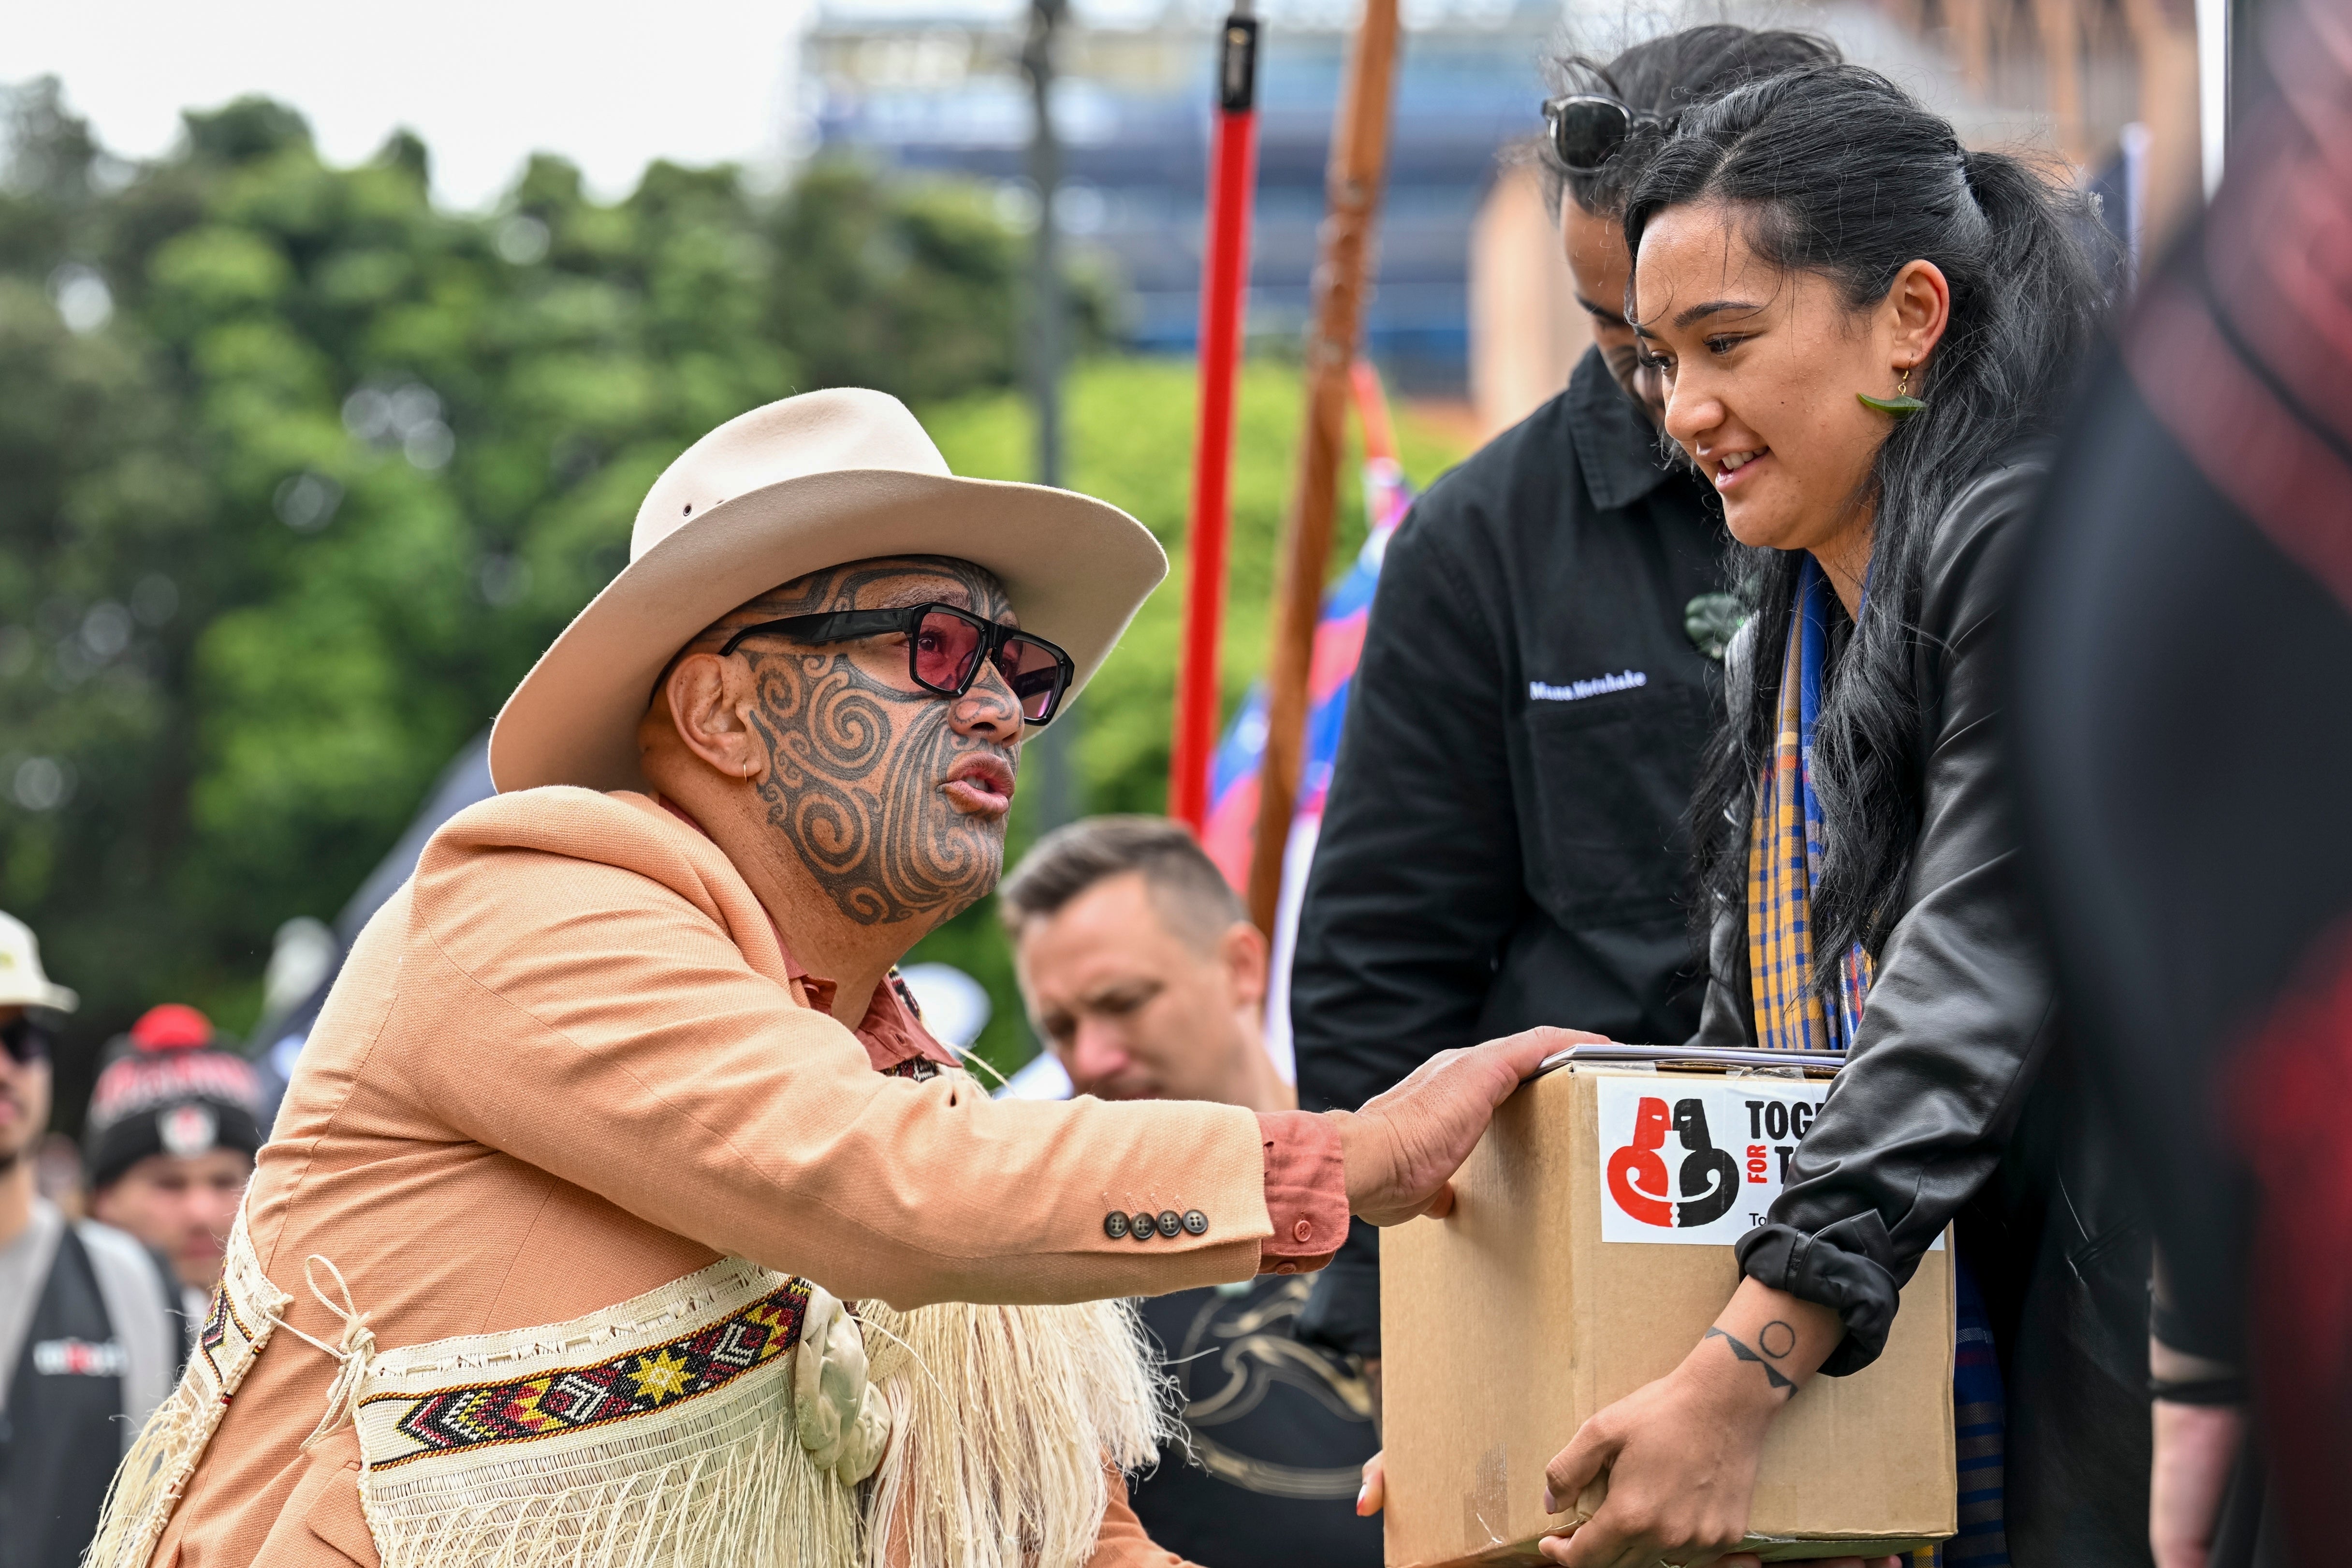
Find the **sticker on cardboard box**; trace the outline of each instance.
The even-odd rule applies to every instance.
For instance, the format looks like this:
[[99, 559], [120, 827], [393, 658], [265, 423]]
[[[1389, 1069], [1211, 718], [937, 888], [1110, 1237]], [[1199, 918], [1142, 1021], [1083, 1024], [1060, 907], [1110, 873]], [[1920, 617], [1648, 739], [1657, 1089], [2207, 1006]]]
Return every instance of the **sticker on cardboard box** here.
[[1710, 1078], [1645, 1074], [1600, 1077], [1596, 1084], [1603, 1241], [1729, 1246], [1763, 1221], [1788, 1178], [1789, 1164], [1831, 1089], [1828, 1081], [1767, 1078]]

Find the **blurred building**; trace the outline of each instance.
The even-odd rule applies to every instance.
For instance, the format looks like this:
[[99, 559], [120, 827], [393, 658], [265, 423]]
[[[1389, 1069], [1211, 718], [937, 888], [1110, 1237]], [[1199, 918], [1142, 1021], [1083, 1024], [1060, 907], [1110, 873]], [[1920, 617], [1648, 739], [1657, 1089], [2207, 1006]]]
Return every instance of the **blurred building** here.
[[[1196, 334], [1214, 36], [1223, 0], [1079, 0], [1062, 50], [1055, 111], [1066, 179], [1056, 212], [1076, 248], [1112, 269], [1127, 303], [1122, 334], [1139, 349], [1189, 350]], [[1543, 89], [1538, 61], [1560, 20], [1557, 0], [1407, 0], [1377, 285], [1366, 319], [1371, 350], [1403, 387], [1459, 393], [1467, 380], [1469, 233], [1503, 146], [1534, 129]], [[1034, 214], [1035, 197], [1023, 172], [1032, 116], [1013, 57], [1025, 8], [1018, 0], [824, 0], [802, 48], [802, 68], [816, 151], [855, 151], [902, 168], [958, 172], [997, 182], [1008, 215]], [[1253, 245], [1250, 325], [1254, 333], [1297, 338], [1307, 323], [1327, 151], [1354, 4], [1322, 0], [1269, 0], [1261, 5], [1260, 172]]]
[[[1710, 6], [1696, 1], [1659, 13], [1608, 12], [1602, 0], [1571, 1], [1563, 27], [1586, 49], [1602, 57], [1667, 25], [1665, 16], [1804, 28], [1833, 37], [1851, 58], [1888, 74], [1952, 121], [1969, 145], [2038, 152], [2060, 172], [2092, 188], [2119, 249], [2153, 258], [2199, 210], [2200, 158], [2195, 21], [2190, 0], [1747, 0]], [[1467, 235], [1469, 347], [1466, 388], [1481, 440], [1507, 428], [1558, 390], [1589, 340], [1537, 181], [1526, 168], [1497, 170]]]
[[[1727, 19], [1816, 29], [1919, 94], [1978, 145], [2034, 144], [2100, 185], [2119, 233], [2136, 210], [2153, 246], [2196, 207], [2196, 64], [2191, 0], [1675, 0], [1636, 7], [1613, 0], [1407, 0], [1368, 348], [1402, 392], [1471, 399], [1482, 431], [1501, 429], [1559, 388], [1585, 340], [1534, 181], [1511, 173], [1501, 153], [1537, 129], [1543, 56], [1568, 41], [1603, 56], [1679, 20]], [[1058, 216], [1078, 255], [1109, 269], [1126, 308], [1121, 334], [1138, 349], [1189, 351], [1196, 332], [1214, 29], [1228, 0], [1075, 0], [1060, 57], [1055, 122], [1066, 147]], [[962, 173], [995, 183], [1007, 218], [1033, 222], [1037, 196], [1024, 175], [1031, 110], [1016, 59], [1026, 0], [818, 0], [800, 52], [804, 152], [856, 153], [905, 170]], [[1262, 339], [1297, 339], [1307, 323], [1329, 131], [1358, 0], [1262, 0], [1261, 162], [1253, 250], [1250, 329]]]

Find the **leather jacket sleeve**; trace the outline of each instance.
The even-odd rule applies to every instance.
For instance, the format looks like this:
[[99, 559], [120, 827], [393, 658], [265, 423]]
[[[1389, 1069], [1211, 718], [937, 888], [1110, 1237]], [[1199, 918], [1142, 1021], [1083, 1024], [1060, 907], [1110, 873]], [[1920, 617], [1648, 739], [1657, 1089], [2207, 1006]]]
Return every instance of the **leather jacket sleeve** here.
[[[1991, 1176], [2021, 1113], [2026, 1092], [2057, 1032], [2053, 985], [2027, 923], [2014, 825], [2001, 776], [2003, 747], [1997, 625], [2039, 466], [2011, 466], [1981, 478], [1961, 493], [1937, 524], [1922, 598], [1913, 669], [1919, 711], [1922, 816], [1902, 912], [1878, 956], [1874, 980], [1847, 1064], [1792, 1160], [1789, 1184], [1762, 1225], [1737, 1248], [1746, 1274], [1839, 1312], [1848, 1333], [1822, 1370], [1840, 1375], [1864, 1368], [1882, 1352], [1906, 1281], [1922, 1254]], [[1718, 920], [1711, 956], [1723, 983], [1710, 985], [1707, 1022], [1721, 1030], [1748, 988], [1744, 909]]]

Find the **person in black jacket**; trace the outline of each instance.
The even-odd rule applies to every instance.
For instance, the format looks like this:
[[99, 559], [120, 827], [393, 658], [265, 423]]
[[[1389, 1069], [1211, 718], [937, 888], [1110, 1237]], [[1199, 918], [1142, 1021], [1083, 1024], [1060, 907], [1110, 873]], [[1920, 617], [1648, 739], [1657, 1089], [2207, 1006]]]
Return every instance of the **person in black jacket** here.
[[1838, 66], [1755, 83], [1693, 113], [1648, 164], [1627, 205], [1635, 323], [1667, 383], [1665, 427], [1714, 484], [1745, 555], [1740, 593], [1755, 613], [1730, 653], [1728, 715], [1694, 805], [1701, 883], [1713, 906], [1709, 983], [1697, 1044], [1847, 1052], [1837, 1085], [1795, 1150], [1785, 1191], [1736, 1249], [1745, 1279], [1676, 1371], [1594, 1415], [1547, 1469], [1548, 1496], [1567, 1500], [1605, 1470], [1609, 1495], [1591, 1521], [1546, 1552], [1578, 1568], [1703, 1558], [1738, 1543], [1770, 1419], [1813, 1373], [1853, 1374], [1879, 1354], [1919, 1256], [1958, 1219], [1960, 1534], [1943, 1549], [1947, 1562], [2099, 1568], [2147, 1563], [2146, 1237], [2069, 1071], [2054, 1071], [2055, 989], [2024, 907], [2015, 828], [2005, 801], [1997, 629], [2040, 467], [2029, 455], [2099, 331], [2105, 303], [2080, 205], [2011, 157], [1964, 150], [1949, 126], [1874, 72]]
[[[1562, 86], [1541, 152], [1578, 291], [1596, 339], [1566, 391], [1429, 488], [1388, 547], [1300, 918], [1290, 997], [1300, 1103], [1310, 1109], [1355, 1108], [1441, 1051], [1539, 1023], [1571, 1023], [1627, 1040], [1680, 1040], [1696, 1022], [1698, 994], [1686, 932], [1687, 848], [1681, 824], [1714, 710], [1710, 688], [1721, 646], [1721, 528], [1694, 476], [1667, 463], [1641, 397], [1633, 332], [1622, 314], [1629, 263], [1617, 222], [1630, 181], [1674, 114], [1740, 81], [1836, 57], [1832, 46], [1801, 35], [1709, 25], [1638, 45], [1605, 66], [1576, 56], [1555, 64]], [[1378, 1249], [1370, 1227], [1357, 1225], [1339, 1259], [1318, 1277], [1300, 1333], [1349, 1354], [1379, 1356]]]
[[2321, 0], [2292, 0], [2270, 8], [2231, 138], [2229, 172], [2200, 231], [2142, 288], [2118, 356], [2095, 377], [2042, 501], [2014, 617], [2012, 757], [2029, 855], [2070, 1017], [2147, 1207], [2160, 1253], [2148, 1343], [2155, 1456], [2149, 1522], [2158, 1568], [2231, 1568], [2335, 1561], [2352, 1458], [2352, 1204], [2345, 1092], [2352, 1084], [2352, 552], [2343, 497], [2352, 490], [2352, 415], [2340, 391], [2352, 344], [2338, 302], [2352, 293], [2352, 249], [2317, 239], [2352, 222], [2352, 183], [2340, 156], [2352, 62], [2332, 47], [2341, 10]]
[[[2352, 662], [2352, 573], [2331, 584], [2310, 566], [2314, 537], [2342, 523], [2335, 479], [2352, 471], [2336, 453], [2255, 481], [2226, 432], [2245, 427], [2231, 402], [2316, 453], [2327, 443], [2259, 380], [2203, 362], [2245, 352], [2218, 332], [2189, 347], [2139, 332], [2133, 361], [2106, 371], [2047, 496], [2018, 614], [2012, 760], [2065, 998], [2161, 1243], [2147, 1370], [2155, 1398], [2152, 1530], [2158, 1568], [2231, 1568], [2286, 1560], [2246, 1435], [2252, 1344], [2274, 1374], [2260, 1402], [2280, 1481], [2303, 1481], [2306, 1562], [2323, 1562], [2352, 1462], [2352, 1379], [2326, 1377], [2348, 1325], [2340, 1309], [2248, 1325], [2249, 1303], [2341, 1300], [2295, 1275], [2341, 1276], [2350, 1235], [2329, 1194], [2348, 1183], [2342, 1067], [2352, 1030], [2352, 816], [2343, 810], [2344, 779], [2352, 774], [2352, 713], [2342, 686]], [[2216, 308], [2168, 278], [2147, 319], [2159, 328]], [[2267, 1155], [2297, 1219], [2263, 1211], [2251, 1154]], [[2218, 719], [2227, 729], [2226, 751], [2210, 766], [2183, 766], [2212, 743]], [[2296, 1046], [2316, 1044], [2320, 1071], [2294, 1059]]]

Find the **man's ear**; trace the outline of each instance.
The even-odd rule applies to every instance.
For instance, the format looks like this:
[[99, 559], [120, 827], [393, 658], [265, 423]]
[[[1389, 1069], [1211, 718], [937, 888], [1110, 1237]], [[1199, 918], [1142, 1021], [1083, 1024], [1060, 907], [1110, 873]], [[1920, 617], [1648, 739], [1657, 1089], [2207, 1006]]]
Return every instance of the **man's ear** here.
[[1235, 921], [1219, 939], [1218, 957], [1223, 966], [1236, 1002], [1256, 1011], [1264, 1009], [1270, 967], [1267, 946], [1264, 936], [1248, 921]]
[[768, 774], [771, 760], [750, 716], [754, 701], [754, 687], [748, 672], [739, 662], [707, 653], [688, 654], [677, 662], [665, 682], [656, 713], [666, 705], [671, 730], [684, 749], [724, 778], [755, 783]]

